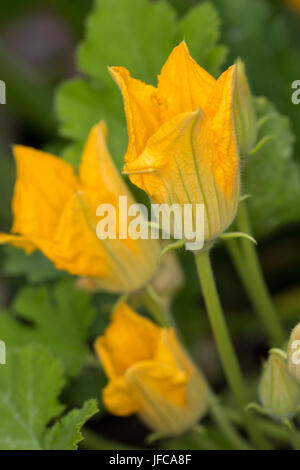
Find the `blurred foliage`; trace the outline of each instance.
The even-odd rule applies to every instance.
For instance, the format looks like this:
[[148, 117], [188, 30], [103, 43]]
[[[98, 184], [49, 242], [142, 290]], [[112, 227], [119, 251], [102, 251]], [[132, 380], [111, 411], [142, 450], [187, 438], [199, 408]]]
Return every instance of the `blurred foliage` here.
[[78, 78], [64, 84], [59, 88], [56, 103], [56, 107], [62, 135], [75, 141], [67, 150], [67, 159], [77, 165], [82, 146], [92, 125], [102, 119], [108, 123], [109, 145], [119, 169], [126, 149], [127, 135], [121, 95], [117, 87], [107, 71], [107, 65], [119, 65], [127, 67], [135, 77], [149, 83], [156, 83], [156, 77], [172, 48], [182, 39], [186, 40], [194, 57], [213, 74], [218, 74], [226, 54], [226, 48], [216, 45], [220, 32], [220, 21], [216, 10], [207, 2], [190, 11], [182, 21], [178, 21], [172, 9], [166, 2], [150, 3], [146, 0], [122, 0], [118, 5], [118, 9], [112, 8], [111, 0], [97, 0], [95, 4], [95, 8], [88, 19], [86, 37], [79, 48], [78, 59], [78, 68], [86, 74], [86, 78]]
[[59, 360], [53, 358], [47, 349], [40, 346], [28, 346], [18, 350], [13, 350], [8, 353], [6, 366], [1, 368], [0, 381], [0, 412], [1, 416], [0, 427], [0, 450], [29, 450], [54, 449], [67, 450], [76, 449], [78, 443], [82, 438], [80, 430], [84, 423], [97, 412], [97, 406], [95, 400], [87, 401], [81, 410], [74, 410], [70, 412], [50, 427], [46, 427], [52, 419], [60, 415], [64, 408], [57, 400], [64, 384], [63, 371]]
[[[223, 22], [222, 33], [222, 40], [229, 48], [228, 64], [232, 63], [238, 56], [245, 60], [250, 83], [254, 94], [265, 96], [275, 103], [280, 112], [290, 116], [292, 122], [293, 130], [297, 136], [300, 126], [300, 117], [299, 108], [291, 102], [291, 85], [294, 80], [299, 79], [300, 49], [296, 48], [290, 31], [290, 27], [285, 17], [281, 14], [284, 9], [276, 10], [276, 2], [264, 0], [213, 0], [219, 11]], [[300, 142], [298, 138], [296, 155], [300, 160]]]
[[259, 128], [257, 150], [254, 154], [249, 155], [246, 161], [242, 162], [242, 180], [244, 184], [243, 190], [246, 195], [248, 192], [251, 196], [248, 203], [255, 236], [260, 237], [268, 235], [279, 227], [292, 221], [300, 220], [300, 206], [295, 202], [300, 200], [300, 168], [293, 159], [294, 142], [295, 138], [291, 131], [291, 125], [289, 119], [279, 113], [272, 104], [264, 98], [257, 98], [256, 102], [257, 120]]
[[21, 250], [10, 246], [4, 246], [3, 249], [5, 255], [3, 267], [3, 271], [6, 276], [21, 276], [25, 278], [28, 283], [32, 284], [41, 283], [57, 279], [66, 274], [61, 271], [56, 270], [52, 262], [45, 257], [41, 252], [37, 251], [30, 255], [28, 255]]
[[[42, 8], [46, 10], [52, 11], [57, 14], [66, 21], [66, 23], [72, 27], [76, 33], [80, 34], [83, 30], [84, 25], [82, 20], [85, 14], [88, 12], [92, 5], [92, 0], [77, 0], [70, 5], [70, 0], [43, 0]], [[23, 1], [15, 0], [11, 0], [8, 2], [2, 2], [1, 9], [0, 26], [17, 17], [20, 17], [24, 14], [28, 14], [28, 12], [33, 11], [37, 8], [41, 8], [41, 4], [40, 0], [27, 0]]]
[[[107, 71], [107, 64], [127, 66], [132, 75], [149, 83], [155, 83], [155, 78], [174, 45], [184, 38], [196, 60], [213, 74], [217, 76], [226, 56], [226, 48], [217, 44], [220, 36], [220, 18], [210, 3], [204, 2], [199, 6], [191, 9], [178, 21], [169, 7], [163, 2], [151, 4], [146, 0], [121, 0], [117, 14], [111, 7], [110, 0], [99, 0], [95, 5], [95, 11], [90, 15], [87, 27], [87, 35], [80, 47], [78, 56], [79, 68], [87, 74], [87, 78], [76, 79], [61, 86], [57, 98], [57, 110], [63, 136], [75, 139], [75, 143], [67, 149], [66, 157], [75, 164], [78, 160], [83, 143], [91, 126], [101, 119], [105, 119], [108, 123], [110, 147], [117, 164], [121, 166], [126, 147], [126, 129], [120, 93]], [[294, 138], [287, 120], [279, 115], [275, 109], [259, 110], [259, 116], [272, 113], [278, 118], [269, 119], [262, 127], [259, 136], [262, 140], [266, 132], [275, 137], [264, 145], [243, 169], [245, 187], [252, 197], [250, 202], [252, 219], [256, 237], [266, 236], [283, 224], [292, 221], [299, 220], [300, 211], [293, 201], [300, 195], [300, 169], [292, 162]], [[231, 36], [235, 37], [232, 22], [242, 28], [236, 34], [240, 39], [234, 47], [239, 50], [249, 66], [251, 84], [251, 57], [255, 65], [256, 75], [266, 76], [264, 67], [261, 74], [257, 74], [257, 64], [254, 44], [248, 45], [249, 38], [255, 37], [256, 41], [261, 40], [271, 15], [268, 6], [254, 0], [248, 10], [245, 3], [250, 1], [223, 0], [229, 8], [224, 17]], [[265, 54], [269, 56], [271, 52], [270, 47], [279, 46], [269, 70], [274, 68], [287, 46], [287, 40], [279, 42], [284, 24], [281, 20], [273, 26], [270, 42]], [[282, 97], [282, 101], [290, 101], [290, 87], [278, 82], [276, 87], [287, 92], [288, 96]], [[296, 67], [296, 56], [291, 52], [290, 62]], [[230, 60], [233, 61], [238, 54], [231, 51]], [[104, 49], [103, 44], [107, 37], [111, 38]], [[224, 39], [228, 40], [224, 23]], [[263, 90], [268, 88], [265, 82], [261, 84]], [[243, 15], [239, 4], [244, 2]], [[266, 60], [263, 54], [258, 61]], [[280, 74], [280, 80], [287, 79]], [[251, 16], [249, 23], [247, 10]], [[288, 177], [289, 185], [285, 184]], [[254, 16], [259, 19], [254, 21]]]
[[25, 287], [19, 291], [13, 302], [11, 309], [14, 314], [1, 312], [0, 317], [0, 326], [1, 338], [9, 345], [22, 346], [31, 343], [35, 343], [47, 346], [52, 350], [54, 355], [60, 358], [68, 375], [74, 375], [78, 374], [89, 353], [86, 341], [95, 312], [91, 304], [89, 295], [75, 288], [72, 281], [68, 280], [59, 283], [49, 289], [45, 287]]
[[[248, 159], [242, 161], [243, 192], [252, 194], [248, 202], [256, 238], [265, 238], [290, 222], [299, 221], [300, 175], [299, 171], [300, 139], [296, 140], [300, 126], [300, 108], [291, 103], [291, 82], [299, 78], [300, 49], [299, 22], [278, 2], [263, 0], [214, 0], [208, 1], [186, 0], [151, 1], [145, 0], [75, 0], [44, 0], [42, 9], [56, 14], [78, 41], [87, 29], [77, 53], [78, 76], [61, 84], [56, 95], [55, 111], [52, 106], [53, 84], [52, 77], [37, 77], [6, 49], [5, 42], [0, 46], [1, 78], [9, 83], [8, 106], [2, 108], [11, 126], [8, 136], [17, 134], [16, 140], [42, 147], [61, 155], [76, 166], [86, 137], [91, 126], [102, 118], [108, 122], [109, 145], [119, 169], [128, 143], [121, 94], [107, 71], [107, 65], [124, 65], [136, 78], [155, 84], [157, 75], [171, 50], [180, 40], [185, 39], [194, 58], [215, 76], [239, 56], [245, 60], [251, 86], [256, 96], [262, 95], [268, 98], [256, 98], [256, 107], [259, 126], [258, 147]], [[8, 308], [0, 312], [0, 336], [9, 346], [7, 365], [0, 371], [0, 449], [74, 449], [81, 439], [80, 428], [97, 410], [94, 399], [82, 404], [93, 396], [100, 400], [100, 391], [107, 382], [103, 372], [93, 357], [91, 350], [94, 338], [101, 333], [107, 324], [115, 297], [102, 293], [94, 295], [78, 291], [74, 284], [74, 279], [59, 271], [39, 251], [29, 256], [12, 247], [4, 247], [0, 261], [2, 273], [13, 289], [23, 284]], [[207, 320], [202, 304], [192, 256], [184, 255], [181, 260], [186, 273], [186, 285], [177, 295], [172, 307], [188, 348], [205, 362], [217, 384], [221, 382]], [[259, 362], [261, 334], [257, 334], [257, 325], [237, 287], [238, 283], [225, 264], [225, 272], [219, 272], [221, 292], [226, 302], [231, 331], [240, 345], [258, 350]], [[7, 159], [2, 150], [0, 168], [1, 227], [7, 231], [11, 220], [10, 202], [15, 171], [10, 152]], [[1, 4], [0, 29], [42, 7], [41, 2], [34, 0], [23, 2], [15, 0]], [[277, 297], [280, 310], [294, 322], [299, 314], [299, 288]], [[164, 442], [166, 449], [199, 447], [199, 439], [188, 433], [182, 440]], [[208, 422], [208, 433], [201, 443], [207, 449], [213, 440], [217, 447], [227, 448], [228, 444]], [[120, 447], [106, 437], [92, 445], [104, 448]], [[83, 407], [69, 413], [52, 424], [64, 409], [57, 397], [69, 407]], [[58, 120], [60, 137], [56, 136], [55, 113]], [[213, 253], [219, 260], [221, 249], [217, 248]], [[102, 406], [98, 418], [105, 414]], [[85, 27], [84, 17], [90, 11]], [[199, 344], [199, 331], [204, 342]]]

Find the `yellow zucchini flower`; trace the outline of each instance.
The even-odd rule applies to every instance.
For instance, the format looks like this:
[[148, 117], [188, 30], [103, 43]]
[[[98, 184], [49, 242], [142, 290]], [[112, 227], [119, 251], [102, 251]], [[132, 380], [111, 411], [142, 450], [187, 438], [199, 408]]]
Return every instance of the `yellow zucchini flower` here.
[[189, 429], [204, 415], [207, 407], [207, 388], [205, 380], [181, 346], [172, 328], [162, 328], [135, 313], [128, 305], [122, 304], [113, 314], [112, 320], [102, 336], [95, 341], [95, 348], [109, 381], [107, 386], [103, 390], [103, 401], [109, 412], [119, 416], [126, 416], [137, 413], [141, 419], [150, 429], [163, 435], [177, 435]]
[[92, 129], [86, 143], [81, 159], [78, 176], [70, 164], [55, 156], [29, 147], [15, 146], [14, 153], [17, 169], [17, 175], [13, 199], [13, 208], [14, 220], [11, 234], [0, 234], [0, 243], [9, 243], [24, 250], [28, 253], [38, 249], [55, 264], [56, 268], [65, 270], [72, 274], [96, 278], [101, 288], [114, 292], [133, 291], [144, 285], [153, 275], [157, 267], [157, 261], [160, 250], [158, 242], [154, 240], [132, 240], [129, 235], [124, 239], [99, 239], [96, 233], [98, 218], [96, 214], [99, 204], [110, 204], [115, 208], [118, 221], [119, 213], [119, 196], [127, 196], [128, 205], [135, 202], [114, 165], [106, 145], [106, 127], [102, 121]]
[[216, 80], [195, 62], [190, 55], [186, 44], [183, 42], [173, 49], [158, 78], [158, 84], [156, 88], [131, 77], [127, 69], [120, 67], [111, 67], [110, 72], [122, 91], [127, 122], [129, 142], [125, 160], [124, 172], [129, 174], [131, 181], [146, 192], [155, 203], [172, 205], [177, 203], [182, 207], [188, 203], [192, 209], [193, 217], [197, 213], [196, 204], [204, 204], [204, 241], [210, 241], [219, 236], [231, 223], [236, 213], [239, 197], [240, 177], [238, 152], [235, 132], [234, 111], [234, 93], [236, 74], [236, 67], [232, 66]]

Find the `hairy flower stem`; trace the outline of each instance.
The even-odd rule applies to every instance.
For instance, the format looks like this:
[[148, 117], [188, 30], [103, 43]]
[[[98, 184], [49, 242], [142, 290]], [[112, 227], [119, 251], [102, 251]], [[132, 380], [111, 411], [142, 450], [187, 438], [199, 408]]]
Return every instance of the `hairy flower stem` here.
[[173, 322], [170, 321], [170, 314], [165, 309], [161, 300], [149, 285], [143, 289], [141, 295], [141, 299], [152, 319], [161, 326], [165, 327], [166, 326], [173, 325]]
[[[266, 331], [273, 346], [281, 346], [286, 339], [286, 335], [278, 314], [268, 290], [260, 264], [255, 246], [249, 241], [245, 239], [238, 240], [226, 240], [228, 250], [246, 291]], [[236, 222], [237, 228], [241, 231], [251, 235], [251, 229], [245, 201], [242, 201], [239, 206]]]
[[[246, 441], [241, 436], [224, 413], [222, 407], [220, 406], [218, 398], [210, 387], [207, 382], [208, 394], [208, 405], [209, 411], [214, 421], [235, 450], [250, 450], [251, 448]], [[148, 287], [143, 291], [143, 299], [145, 306], [153, 319], [156, 321], [160, 320], [160, 324], [163, 326], [173, 326], [177, 331], [177, 336], [181, 337], [171, 312], [162, 309], [162, 303], [157, 295]]]
[[217, 291], [211, 267], [208, 251], [200, 251], [195, 254], [196, 263], [203, 294], [209, 318], [219, 352], [224, 371], [237, 403], [243, 415], [245, 426], [251, 438], [257, 447], [261, 449], [271, 449], [270, 445], [256, 426], [255, 420], [253, 415], [245, 410], [248, 400], [246, 389], [242, 375], [231, 340]]

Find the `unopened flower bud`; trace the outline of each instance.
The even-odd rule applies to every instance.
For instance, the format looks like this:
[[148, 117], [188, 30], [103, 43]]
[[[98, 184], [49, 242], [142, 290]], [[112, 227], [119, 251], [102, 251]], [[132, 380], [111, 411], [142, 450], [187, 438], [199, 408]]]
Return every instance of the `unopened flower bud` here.
[[288, 346], [288, 365], [290, 374], [299, 382], [300, 382], [300, 322], [293, 330], [291, 334]]
[[202, 374], [195, 366], [179, 342], [173, 328], [160, 328], [147, 319], [138, 315], [127, 304], [122, 304], [114, 311], [112, 320], [102, 336], [96, 340], [95, 348], [100, 360], [109, 380], [107, 385], [102, 392], [103, 402], [110, 413], [119, 416], [127, 416], [136, 413], [149, 428], [163, 436], [179, 435], [193, 427], [204, 415], [207, 409], [208, 393], [206, 381]]
[[253, 99], [248, 81], [246, 75], [244, 63], [239, 58], [236, 62], [236, 81], [234, 103], [235, 126], [239, 151], [242, 156], [245, 156], [255, 143], [257, 135], [255, 110], [254, 109]]
[[287, 360], [284, 352], [278, 349], [272, 349], [270, 352], [269, 357], [264, 366], [263, 372], [259, 386], [259, 397], [262, 404], [267, 413], [273, 418], [278, 420], [289, 419], [294, 415], [300, 403], [300, 386], [289, 373]]

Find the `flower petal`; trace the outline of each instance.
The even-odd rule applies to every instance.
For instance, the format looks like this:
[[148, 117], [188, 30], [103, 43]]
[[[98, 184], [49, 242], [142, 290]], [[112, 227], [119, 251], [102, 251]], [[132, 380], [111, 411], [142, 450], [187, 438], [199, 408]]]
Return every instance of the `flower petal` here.
[[171, 204], [177, 203], [182, 207], [186, 204], [192, 204], [194, 214], [196, 204], [204, 203], [205, 213], [204, 228], [206, 241], [214, 239], [229, 226], [235, 216], [239, 194], [239, 159], [233, 117], [233, 95], [235, 75], [235, 68], [231, 68], [222, 75], [216, 83], [208, 103], [203, 112], [197, 111], [179, 114], [162, 125], [159, 129], [148, 141], [144, 151], [135, 161], [127, 163], [124, 168], [129, 175], [132, 182], [148, 193], [155, 202]]
[[16, 248], [20, 248], [24, 250], [27, 254], [31, 254], [36, 248], [36, 246], [30, 241], [25, 237], [17, 235], [13, 235], [4, 233], [0, 233], [0, 244], [4, 244], [8, 243], [16, 247]]
[[119, 416], [128, 416], [135, 413], [139, 412], [139, 407], [137, 402], [132, 392], [130, 384], [122, 377], [118, 377], [110, 381], [106, 387], [102, 391], [102, 396], [103, 402], [110, 413]]
[[125, 195], [129, 198], [132, 199], [130, 194], [120, 174], [117, 170], [113, 162], [113, 160], [108, 150], [106, 142], [107, 130], [105, 123], [102, 121], [92, 128], [85, 145], [81, 159], [79, 169], [79, 178], [84, 188], [98, 192], [100, 202], [109, 201], [107, 200], [115, 201], [121, 195]]
[[129, 142], [125, 160], [129, 162], [137, 158], [143, 150], [148, 139], [158, 128], [160, 124], [160, 115], [158, 103], [156, 99], [156, 89], [150, 85], [147, 85], [142, 82], [131, 77], [127, 69], [120, 67], [110, 67], [110, 73], [122, 91], [127, 122]]
[[[207, 134], [202, 130], [204, 125], [204, 116], [199, 110], [189, 113], [183, 113], [179, 115], [162, 125], [158, 132], [149, 139], [144, 152], [135, 162], [127, 163], [125, 169], [129, 172], [131, 181], [146, 191], [151, 198], [158, 204], [165, 203], [169, 205], [178, 204], [182, 207], [186, 204], [192, 205], [194, 214], [196, 210], [196, 204], [204, 204], [205, 213], [204, 228], [206, 241], [214, 238], [225, 229], [221, 224], [218, 196], [215, 185], [214, 176], [212, 171], [213, 157], [211, 145]], [[142, 175], [142, 181], [135, 181], [136, 171], [140, 171]]]
[[52, 260], [57, 268], [65, 270], [75, 275], [84, 275], [94, 277], [102, 277], [107, 275], [108, 271], [108, 265], [106, 259], [106, 253], [101, 244], [101, 241], [97, 238], [95, 222], [98, 199], [96, 195], [82, 191], [77, 191], [71, 196], [64, 209], [53, 236], [52, 240], [35, 240], [39, 247], [44, 254]]
[[169, 120], [177, 114], [185, 112], [189, 112], [204, 108], [215, 84], [215, 79], [201, 67], [197, 63], [191, 56], [185, 42], [184, 41], [174, 48], [164, 66], [159, 76], [158, 89], [157, 97], [160, 103], [161, 113], [164, 121]]
[[[162, 125], [156, 133], [148, 140], [147, 145], [143, 153], [135, 161], [126, 163], [124, 167], [124, 172], [129, 174], [131, 181], [145, 191], [157, 203], [167, 203], [172, 204], [183, 200], [188, 204], [190, 197], [184, 186], [193, 192], [195, 199], [199, 193], [199, 188], [192, 181], [194, 175], [191, 154], [191, 130], [198, 119], [202, 119], [198, 111], [191, 113], [182, 113]], [[191, 176], [189, 182], [181, 180], [185, 172], [187, 177]], [[140, 180], [136, 180], [136, 176], [144, 177]]]
[[160, 338], [155, 356], [155, 361], [172, 366], [184, 371], [190, 376], [194, 375], [197, 373], [199, 374], [191, 360], [182, 347], [176, 336], [174, 328], [162, 328]]
[[100, 358], [105, 371], [109, 378], [114, 378], [121, 375], [134, 363], [151, 359], [154, 355], [159, 335], [159, 328], [147, 319], [137, 315], [127, 304], [123, 304], [114, 312], [112, 321], [105, 331], [103, 336], [97, 339], [95, 346], [96, 351]]
[[17, 178], [14, 191], [13, 204], [14, 221], [12, 229], [12, 233], [19, 233], [23, 235], [50, 238], [52, 237], [64, 206], [71, 195], [74, 192], [77, 185], [76, 175], [72, 167], [61, 159], [44, 152], [39, 151], [28, 147], [18, 146], [14, 146], [14, 154], [17, 166]]
[[138, 405], [140, 417], [149, 427], [159, 432], [167, 434], [175, 434], [180, 432], [186, 410], [187, 400], [187, 373], [167, 365], [152, 361], [144, 361], [133, 366], [125, 373], [125, 379], [131, 386], [133, 395]]
[[236, 75], [236, 67], [232, 66], [219, 77], [213, 90], [205, 111], [207, 116], [206, 125], [213, 151], [213, 164], [212, 168], [217, 186], [225, 193], [228, 199], [232, 198], [232, 194], [238, 190], [237, 182], [237, 176], [239, 168], [239, 158], [235, 130], [233, 110], [235, 81]]

